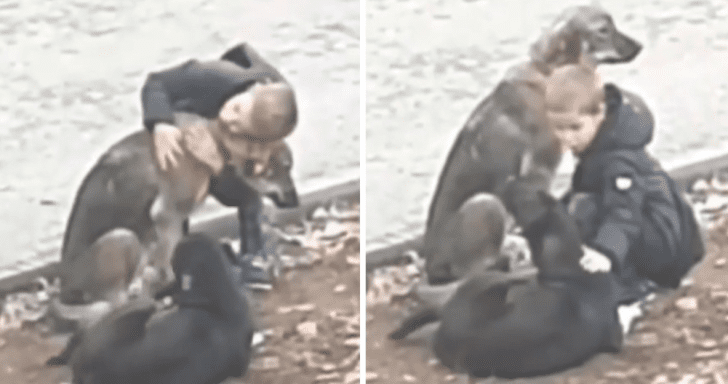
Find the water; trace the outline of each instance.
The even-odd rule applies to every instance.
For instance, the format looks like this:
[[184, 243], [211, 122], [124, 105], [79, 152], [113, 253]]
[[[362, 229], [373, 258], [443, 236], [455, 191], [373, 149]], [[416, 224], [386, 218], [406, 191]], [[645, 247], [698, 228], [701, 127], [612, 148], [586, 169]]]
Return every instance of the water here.
[[242, 41], [248, 41], [286, 76], [296, 89], [300, 115], [298, 128], [290, 139], [295, 158], [294, 177], [300, 185], [313, 185], [318, 180], [357, 174], [359, 166], [359, 2], [346, 0], [289, 1], [280, 0], [212, 1], [206, 0], [148, 1], [134, 0], [121, 2], [114, 0], [31, 1], [0, 0], [0, 82], [4, 85], [0, 97], [0, 195], [0, 236], [3, 240], [0, 265], [30, 258], [59, 246], [72, 201], [82, 178], [101, 153], [121, 137], [140, 128], [140, 90], [147, 73], [195, 57], [203, 59], [219, 57], [227, 48]]
[[[366, 160], [367, 184], [366, 240], [368, 251], [403, 240], [422, 230], [429, 204], [446, 156], [458, 132], [477, 103], [493, 89], [508, 67], [526, 59], [529, 46], [565, 7], [589, 2], [566, 0], [555, 1], [523, 0], [511, 1], [479, 0], [468, 1], [408, 0], [394, 1], [368, 0], [367, 5]], [[728, 105], [728, 3], [721, 0], [705, 1], [656, 0], [641, 2], [615, 0], [604, 3], [620, 30], [644, 43], [643, 52], [630, 64], [599, 67], [604, 79], [637, 93], [644, 98], [656, 116], [656, 136], [651, 149], [659, 159], [666, 161], [679, 157], [689, 157], [698, 150], [721, 148], [728, 144], [726, 109]]]

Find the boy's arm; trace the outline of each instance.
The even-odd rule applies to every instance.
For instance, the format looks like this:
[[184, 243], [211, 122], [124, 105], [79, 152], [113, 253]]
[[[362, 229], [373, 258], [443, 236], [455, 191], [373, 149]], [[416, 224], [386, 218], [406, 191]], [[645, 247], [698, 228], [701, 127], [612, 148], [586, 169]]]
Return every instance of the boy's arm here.
[[596, 232], [596, 236], [586, 244], [609, 257], [618, 270], [623, 267], [631, 249], [638, 239], [641, 232], [642, 216], [641, 211], [645, 195], [644, 186], [635, 168], [625, 161], [617, 160], [607, 165], [603, 176], [603, 191], [601, 204], [604, 214]]
[[150, 73], [141, 89], [142, 109], [143, 123], [146, 129], [153, 133], [154, 125], [161, 122], [169, 124], [174, 124], [174, 119], [171, 96], [164, 84], [164, 72]]

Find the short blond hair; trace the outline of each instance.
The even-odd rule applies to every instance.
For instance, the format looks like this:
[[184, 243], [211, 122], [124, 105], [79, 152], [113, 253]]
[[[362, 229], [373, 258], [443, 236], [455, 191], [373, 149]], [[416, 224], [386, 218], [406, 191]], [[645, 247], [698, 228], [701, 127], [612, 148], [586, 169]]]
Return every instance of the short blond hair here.
[[254, 92], [251, 121], [255, 132], [251, 138], [257, 141], [270, 141], [280, 139], [289, 135], [295, 127], [297, 122], [297, 110], [294, 91], [288, 84], [280, 82], [257, 84], [253, 91]]
[[596, 103], [600, 103], [604, 101], [604, 92], [601, 78], [593, 68], [582, 64], [568, 64], [554, 70], [547, 79], [546, 83], [545, 100], [547, 110], [563, 110], [576, 105], [587, 105]]

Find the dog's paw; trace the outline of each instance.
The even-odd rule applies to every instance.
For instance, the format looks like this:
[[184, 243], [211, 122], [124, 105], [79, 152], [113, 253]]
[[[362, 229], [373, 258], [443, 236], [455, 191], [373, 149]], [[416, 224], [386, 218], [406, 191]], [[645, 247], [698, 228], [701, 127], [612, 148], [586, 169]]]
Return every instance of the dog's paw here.
[[139, 297], [143, 296], [146, 292], [146, 288], [144, 279], [140, 276], [132, 280], [128, 287], [127, 292], [130, 297]]
[[622, 328], [623, 335], [626, 336], [629, 332], [635, 320], [643, 315], [643, 312], [641, 308], [641, 303], [639, 301], [629, 305], [623, 305], [618, 307], [618, 316], [620, 324]]
[[406, 259], [408, 263], [412, 264], [420, 271], [424, 271], [426, 260], [420, 256], [416, 249], [409, 249], [402, 252], [401, 256]]
[[580, 260], [580, 264], [584, 270], [590, 273], [605, 273], [611, 271], [611, 260], [607, 257], [601, 253], [595, 250], [588, 247], [584, 246], [584, 256]]
[[501, 254], [509, 258], [511, 267], [518, 267], [530, 265], [532, 261], [531, 251], [528, 242], [523, 236], [511, 234], [506, 234], [501, 247]]

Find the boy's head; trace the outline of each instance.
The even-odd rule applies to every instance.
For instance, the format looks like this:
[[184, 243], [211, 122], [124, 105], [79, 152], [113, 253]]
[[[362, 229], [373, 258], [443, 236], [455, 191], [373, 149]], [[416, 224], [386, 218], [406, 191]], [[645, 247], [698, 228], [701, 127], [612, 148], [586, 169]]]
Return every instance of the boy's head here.
[[233, 162], [239, 164], [250, 163], [252, 174], [257, 175], [266, 170], [271, 154], [272, 148], [280, 144], [281, 140], [292, 132], [297, 122], [297, 111], [294, 93], [291, 87], [284, 83], [256, 83], [245, 91], [234, 95], [225, 102], [220, 110], [219, 117], [223, 127], [223, 143]]
[[290, 134], [297, 123], [297, 111], [294, 93], [291, 87], [287, 84], [279, 82], [275, 83], [269, 82], [265, 83], [256, 83], [245, 91], [231, 96], [223, 105], [219, 114], [220, 119], [232, 134], [244, 136], [253, 141], [262, 142], [278, 140]]
[[545, 100], [547, 116], [549, 127], [553, 129], [561, 144], [563, 150], [569, 150], [578, 155], [588, 148], [596, 136], [606, 113], [604, 92], [601, 79], [592, 67], [579, 64], [572, 64], [563, 66], [553, 71], [547, 80]]

